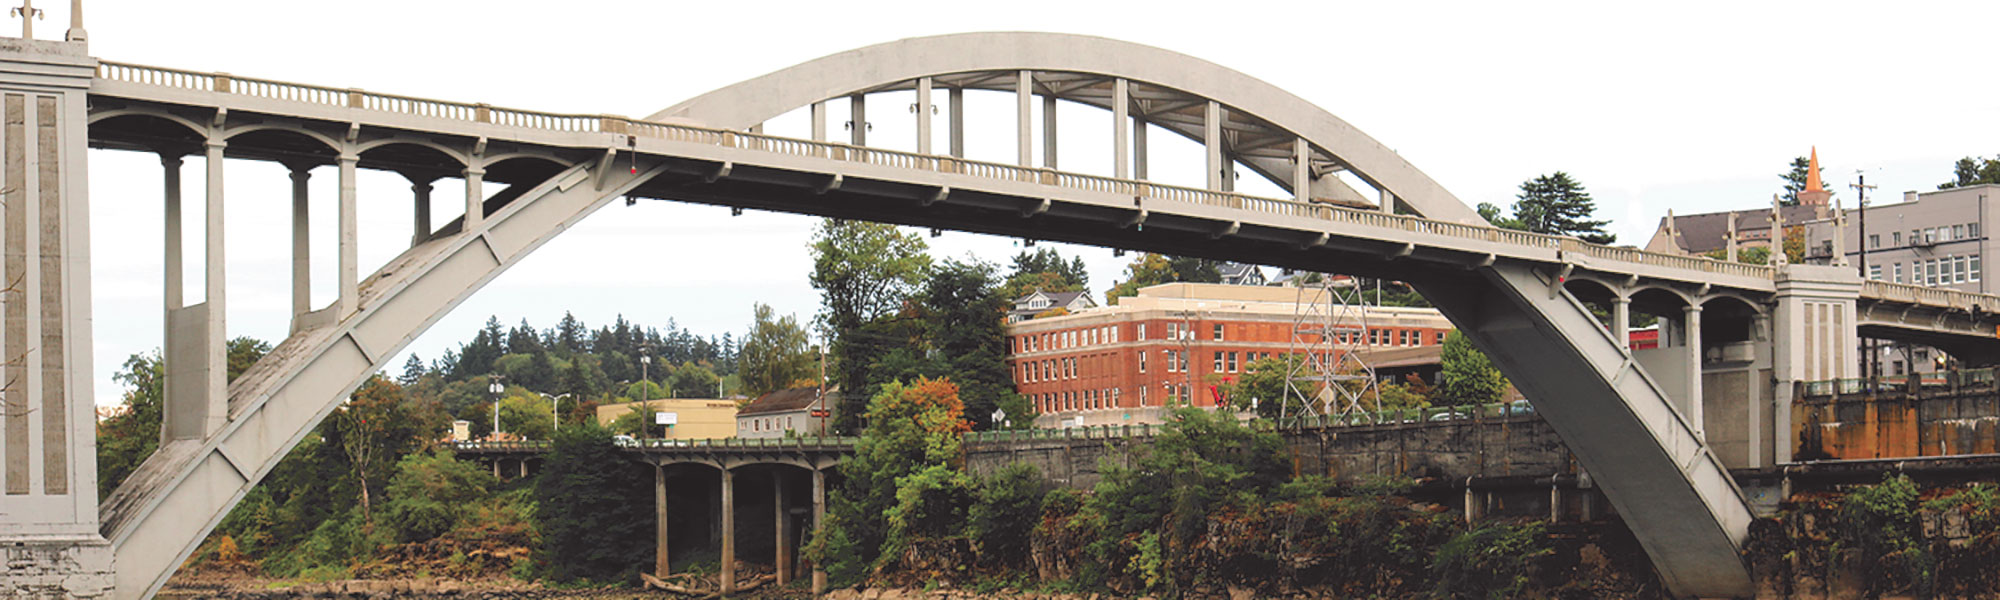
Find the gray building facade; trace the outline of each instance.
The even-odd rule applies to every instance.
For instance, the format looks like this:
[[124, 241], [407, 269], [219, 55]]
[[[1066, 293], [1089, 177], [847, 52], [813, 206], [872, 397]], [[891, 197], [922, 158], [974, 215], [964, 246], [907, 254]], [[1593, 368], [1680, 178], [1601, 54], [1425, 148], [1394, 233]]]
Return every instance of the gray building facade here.
[[[1822, 219], [1805, 223], [1807, 263], [1834, 264], [1837, 256], [1867, 279], [1918, 286], [1982, 293], [2000, 292], [1985, 257], [2000, 250], [1991, 236], [1992, 201], [2000, 200], [2000, 185], [1987, 184], [1927, 192], [1905, 192], [1901, 201], [1871, 206], [1864, 210], [1847, 210], [1842, 219]], [[1933, 349], [1900, 345], [1881, 347], [1877, 370], [1883, 376], [1930, 372], [1942, 367], [1946, 357]]]

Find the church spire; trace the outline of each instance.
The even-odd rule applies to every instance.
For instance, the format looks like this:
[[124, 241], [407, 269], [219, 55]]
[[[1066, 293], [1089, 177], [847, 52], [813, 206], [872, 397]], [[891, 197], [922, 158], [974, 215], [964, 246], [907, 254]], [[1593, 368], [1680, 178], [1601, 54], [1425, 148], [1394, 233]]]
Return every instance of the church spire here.
[[1817, 159], [1816, 146], [1814, 146], [1811, 152], [1809, 162], [1807, 169], [1807, 179], [1805, 189], [1806, 192], [1823, 192], [1824, 190], [1820, 175], [1820, 167]]

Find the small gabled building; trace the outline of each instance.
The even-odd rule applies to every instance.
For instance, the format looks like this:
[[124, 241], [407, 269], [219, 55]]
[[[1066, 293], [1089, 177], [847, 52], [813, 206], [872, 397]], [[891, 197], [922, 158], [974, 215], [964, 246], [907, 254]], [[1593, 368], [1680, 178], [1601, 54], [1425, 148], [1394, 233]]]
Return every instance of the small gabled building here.
[[1046, 292], [1039, 289], [1031, 293], [1015, 300], [1013, 309], [1008, 312], [1007, 321], [1013, 323], [1031, 319], [1040, 314], [1060, 308], [1067, 313], [1076, 313], [1097, 306], [1086, 291], [1060, 292]]
[[769, 438], [829, 436], [838, 394], [837, 388], [823, 390], [817, 386], [776, 391], [761, 396], [736, 411], [737, 438]]
[[1231, 285], [1239, 285], [1262, 286], [1268, 283], [1262, 269], [1257, 265], [1233, 262], [1226, 262], [1217, 266], [1217, 270], [1220, 277], [1220, 283]]

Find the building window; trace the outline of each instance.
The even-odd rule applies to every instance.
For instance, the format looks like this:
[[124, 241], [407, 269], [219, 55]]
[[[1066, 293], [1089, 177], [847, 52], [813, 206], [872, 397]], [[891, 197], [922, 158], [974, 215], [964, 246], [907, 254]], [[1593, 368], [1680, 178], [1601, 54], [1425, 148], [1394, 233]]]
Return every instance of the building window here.
[[1147, 405], [1149, 387], [1143, 385], [1138, 388], [1139, 394], [1139, 406], [1143, 407]]
[[1891, 279], [1894, 283], [1904, 283], [1903, 266], [1899, 261], [1891, 265], [1892, 272]]
[[1880, 238], [1879, 234], [1870, 234], [1868, 242], [1870, 248], [1880, 248]]
[[1979, 223], [1975, 222], [1966, 225], [1968, 237], [1975, 238], [1980, 237], [1980, 227]]
[[1965, 225], [1952, 225], [1952, 235], [1951, 239], [1956, 240], [1965, 239]]
[[1147, 351], [1142, 350], [1137, 353], [1138, 370], [1143, 373], [1148, 370]]
[[1146, 339], [1146, 323], [1138, 323], [1136, 326], [1136, 332], [1135, 339], [1140, 340]]
[[1882, 280], [1882, 269], [1881, 265], [1869, 265], [1869, 279], [1874, 280]]
[[1225, 339], [1224, 332], [1224, 325], [1219, 323], [1213, 325], [1213, 339], [1216, 341], [1222, 341]]
[[1924, 261], [1924, 285], [1935, 286], [1937, 283], [1937, 266], [1935, 258]]
[[1179, 338], [1179, 323], [1171, 323], [1167, 323], [1167, 339], [1171, 340]]
[[1974, 254], [1969, 257], [1969, 281], [1977, 282], [1981, 280], [1981, 273], [1982, 267], [1980, 254]]
[[1238, 360], [1239, 356], [1237, 352], [1230, 352], [1228, 355], [1228, 372], [1239, 372], [1239, 364]]
[[1892, 246], [1901, 246], [1903, 243], [1903, 237], [1902, 232], [1898, 231], [1896, 232], [1892, 232]]
[[1119, 329], [1115, 326], [1111, 326], [1107, 328], [1110, 343], [1118, 343]]
[[1954, 265], [1954, 283], [1963, 283], [1967, 282], [1968, 270], [1968, 257], [1962, 256], [1953, 258]]
[[1214, 353], [1214, 363], [1212, 372], [1220, 373], [1225, 371], [1225, 354], [1219, 350]]

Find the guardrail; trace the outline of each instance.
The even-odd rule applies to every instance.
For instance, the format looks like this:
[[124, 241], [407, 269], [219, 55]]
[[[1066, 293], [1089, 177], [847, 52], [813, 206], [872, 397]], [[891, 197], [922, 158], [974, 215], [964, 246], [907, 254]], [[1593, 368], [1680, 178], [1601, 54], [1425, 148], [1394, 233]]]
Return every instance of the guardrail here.
[[621, 116], [559, 114], [335, 88], [115, 62], [100, 61], [97, 77], [111, 81], [394, 113], [398, 114], [548, 131], [626, 135], [714, 145], [787, 155], [825, 158], [906, 169], [945, 172], [1005, 181], [1034, 183], [1077, 190], [1118, 194], [1142, 200], [1180, 202], [1238, 209], [1248, 211], [1546, 249], [1603, 260], [1673, 268], [1719, 275], [1772, 278], [1772, 267], [1590, 244], [1575, 238], [1510, 230], [1287, 199], [1270, 198], [1037, 168], [766, 135], [731, 130], [637, 120]]
[[1874, 299], [1969, 311], [1975, 308], [1990, 312], [2000, 308], [2000, 296], [1961, 291], [1953, 289], [1935, 288], [1873, 280], [1868, 280], [1863, 283], [1862, 297]]

